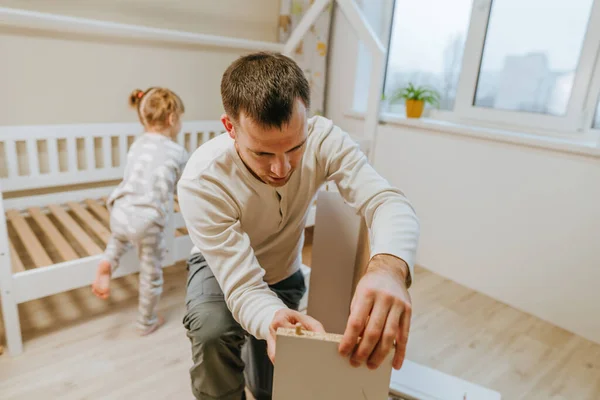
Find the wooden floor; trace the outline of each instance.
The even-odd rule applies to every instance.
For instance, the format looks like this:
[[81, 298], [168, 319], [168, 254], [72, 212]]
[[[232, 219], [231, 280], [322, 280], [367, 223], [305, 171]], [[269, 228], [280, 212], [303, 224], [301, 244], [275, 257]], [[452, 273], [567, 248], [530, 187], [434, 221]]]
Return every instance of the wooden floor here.
[[[0, 356], [0, 399], [193, 399], [189, 387], [188, 370], [191, 361], [189, 344], [182, 323], [186, 272], [184, 264], [165, 269], [165, 288], [160, 307], [167, 319], [166, 325], [155, 333], [142, 339], [135, 335], [133, 325], [136, 314], [137, 290], [137, 274], [113, 281], [113, 297], [107, 303], [94, 298], [86, 288], [23, 304], [20, 308], [25, 340], [25, 353], [19, 357]], [[600, 346], [594, 344], [437, 276], [418, 267], [412, 292], [414, 312], [408, 352], [408, 359], [500, 391], [505, 399], [600, 399]]]

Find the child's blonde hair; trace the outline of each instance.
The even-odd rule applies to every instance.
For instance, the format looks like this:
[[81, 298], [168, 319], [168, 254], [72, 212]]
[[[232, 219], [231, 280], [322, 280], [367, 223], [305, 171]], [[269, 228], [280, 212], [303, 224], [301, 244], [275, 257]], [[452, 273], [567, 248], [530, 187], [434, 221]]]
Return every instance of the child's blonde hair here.
[[180, 97], [172, 91], [168, 89], [159, 87], [152, 87], [144, 91], [136, 88], [131, 94], [129, 100], [129, 105], [137, 109], [140, 122], [146, 127], [168, 127], [169, 115], [175, 113], [178, 117], [185, 112], [185, 107]]

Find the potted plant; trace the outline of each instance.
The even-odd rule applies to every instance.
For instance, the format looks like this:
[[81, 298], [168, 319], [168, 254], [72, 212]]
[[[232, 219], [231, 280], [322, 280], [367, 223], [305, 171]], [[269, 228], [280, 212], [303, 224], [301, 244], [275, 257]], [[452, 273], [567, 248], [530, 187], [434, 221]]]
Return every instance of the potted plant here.
[[407, 87], [401, 88], [394, 92], [389, 101], [392, 103], [397, 102], [401, 99], [405, 99], [406, 115], [407, 118], [421, 118], [425, 103], [431, 104], [433, 106], [437, 107], [439, 103], [440, 94], [436, 91], [423, 86], [414, 86], [413, 83], [409, 83]]

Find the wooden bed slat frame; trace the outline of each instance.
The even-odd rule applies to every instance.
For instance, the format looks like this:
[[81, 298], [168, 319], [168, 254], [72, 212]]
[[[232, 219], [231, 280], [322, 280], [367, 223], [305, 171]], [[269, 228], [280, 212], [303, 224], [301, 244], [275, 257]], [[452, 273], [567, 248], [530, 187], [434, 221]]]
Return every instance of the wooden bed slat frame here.
[[61, 206], [53, 204], [47, 206], [57, 220], [62, 224], [65, 230], [69, 232], [74, 239], [85, 250], [89, 256], [101, 254], [102, 250], [77, 223]]
[[52, 243], [55, 248], [64, 261], [71, 261], [80, 258], [65, 238], [45, 214], [41, 210], [39, 207], [30, 207], [28, 210], [29, 214], [40, 227], [44, 233]]
[[[110, 237], [110, 230], [103, 225], [102, 221], [109, 223], [110, 217], [108, 210], [99, 204], [100, 200], [88, 199], [82, 201], [88, 208], [77, 202], [69, 201], [64, 204], [46, 204], [47, 214], [38, 206], [28, 207], [22, 211], [12, 210], [6, 213], [6, 217], [13, 225], [16, 220], [18, 226], [15, 230], [19, 241], [30, 244], [29, 248], [25, 248], [30, 259], [34, 261], [34, 265], [28, 265], [21, 260], [11, 240], [10, 247], [13, 267], [11, 272], [16, 273], [25, 271], [31, 268], [37, 268], [55, 264], [51, 262], [41, 266], [41, 261], [35, 264], [34, 255], [42, 254], [30, 246], [35, 246], [32, 237], [37, 237], [35, 233], [27, 223], [26, 216], [31, 217], [39, 227], [44, 236], [63, 261], [72, 261], [99, 254], [103, 251], [84, 229], [88, 228], [106, 245]], [[63, 232], [68, 232], [74, 239], [86, 252], [83, 256], [79, 255]], [[177, 227], [174, 233], [175, 237], [188, 236], [186, 227]], [[49, 251], [40, 240], [40, 245], [45, 251], [49, 255]], [[69, 210], [77, 216], [78, 221], [69, 215]], [[53, 215], [58, 222], [53, 222], [48, 215]], [[32, 233], [26, 233], [29, 229]], [[26, 236], [29, 240], [23, 240]], [[178, 209], [174, 204], [174, 209]]]
[[110, 215], [107, 209], [102, 206], [96, 201], [92, 199], [85, 199], [84, 202], [93, 213], [108, 225], [110, 224]]
[[12, 223], [13, 227], [36, 267], [42, 267], [51, 265], [54, 263], [25, 219], [18, 210], [10, 210], [6, 212], [7, 219]]
[[19, 257], [17, 252], [12, 242], [12, 241], [9, 240], [9, 249], [11, 257], [12, 268], [12, 272], [15, 273], [21, 272], [25, 271], [24, 265]]
[[75, 214], [79, 218], [101, 239], [104, 244], [107, 244], [111, 234], [109, 230], [107, 229], [86, 210], [81, 204], [73, 202], [68, 202], [66, 203]]

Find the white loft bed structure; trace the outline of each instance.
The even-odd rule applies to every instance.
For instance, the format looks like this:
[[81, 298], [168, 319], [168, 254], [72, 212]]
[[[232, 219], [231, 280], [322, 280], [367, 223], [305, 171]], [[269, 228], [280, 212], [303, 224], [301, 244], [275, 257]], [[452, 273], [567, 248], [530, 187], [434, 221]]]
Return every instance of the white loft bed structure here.
[[[108, 233], [105, 222], [108, 215], [102, 200], [112, 190], [111, 186], [52, 194], [13, 198], [2, 201], [2, 193], [69, 185], [110, 181], [122, 178], [125, 155], [133, 136], [139, 132], [138, 124], [91, 124], [82, 125], [0, 127], [0, 141], [4, 146], [8, 177], [0, 179], [0, 287], [8, 350], [14, 356], [23, 351], [17, 305], [23, 302], [91, 284], [101, 242]], [[250, 51], [265, 50], [279, 52], [290, 55], [331, 0], [315, 0], [285, 44], [274, 43], [153, 28], [0, 7], [0, 25], [93, 35], [221, 47]], [[393, 372], [390, 393], [406, 399], [433, 400], [467, 399], [498, 400], [500, 394], [443, 373], [406, 361], [402, 370]], [[369, 25], [354, 0], [335, 0], [372, 55], [372, 71], [364, 131], [362, 136], [365, 152], [372, 161], [379, 120], [380, 97], [383, 86], [386, 49]], [[335, 243], [356, 256], [359, 225], [359, 217], [343, 207], [343, 202], [337, 193], [322, 192], [317, 203], [317, 218], [314, 213], [308, 215], [309, 225], [315, 220], [315, 238], [321, 237], [337, 225], [330, 224], [332, 218], [344, 218], [346, 227], [352, 227], [357, 231], [343, 236], [346, 241]], [[168, 230], [168, 256], [165, 265], [187, 258], [191, 245], [175, 197], [173, 204], [173, 213]], [[195, 121], [185, 124], [179, 140], [191, 151], [222, 130], [220, 121]], [[32, 221], [53, 246], [62, 262], [55, 263], [26, 221]], [[15, 236], [20, 239], [33, 269], [27, 269], [9, 238], [8, 220]], [[129, 252], [116, 276], [121, 276], [138, 271], [134, 254]], [[27, 172], [21, 171], [21, 165], [16, 157], [17, 142], [25, 142]], [[44, 141], [49, 159], [38, 158], [38, 145]], [[57, 151], [66, 152], [67, 164], [62, 166]], [[65, 236], [77, 242], [76, 251], [67, 245]], [[319, 296], [315, 287], [308, 298], [316, 300]], [[309, 311], [321, 305], [309, 302]], [[346, 313], [350, 304], [338, 304]], [[352, 276], [354, 271], [345, 266], [347, 275]], [[315, 243], [313, 253], [319, 253], [319, 244]], [[40, 173], [42, 164], [46, 166], [47, 172]], [[344, 287], [344, 297], [351, 288]], [[100, 153], [95, 143], [101, 143]]]

